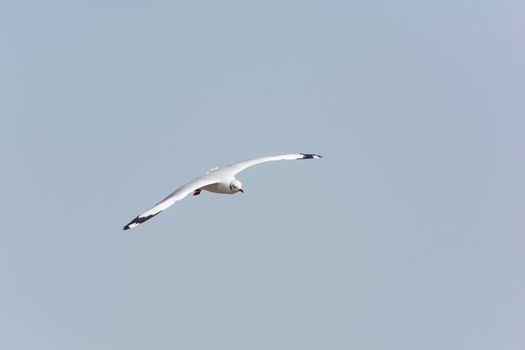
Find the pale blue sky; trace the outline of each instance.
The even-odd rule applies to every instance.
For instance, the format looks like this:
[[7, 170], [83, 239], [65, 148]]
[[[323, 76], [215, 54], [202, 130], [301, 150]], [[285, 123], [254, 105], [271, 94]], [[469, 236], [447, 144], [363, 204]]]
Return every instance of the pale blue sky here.
[[[523, 1], [398, 1], [362, 2], [334, 1], [266, 1], [124, 2], [3, 1], [0, 5], [0, 155], [2, 159], [0, 258], [0, 349], [449, 349], [525, 349], [524, 211], [525, 207], [525, 6]], [[247, 193], [228, 197], [205, 193], [198, 198], [188, 198], [133, 231], [121, 231], [122, 225], [182, 184], [212, 167], [257, 156], [297, 152], [322, 153], [324, 160], [271, 163], [240, 174]]]

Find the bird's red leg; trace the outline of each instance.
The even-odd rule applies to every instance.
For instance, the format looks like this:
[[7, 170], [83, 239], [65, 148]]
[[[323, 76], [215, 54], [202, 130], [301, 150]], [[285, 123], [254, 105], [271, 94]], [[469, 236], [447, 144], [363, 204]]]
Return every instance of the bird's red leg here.
[[198, 189], [194, 191], [193, 195], [196, 196], [200, 194], [201, 193], [201, 189]]

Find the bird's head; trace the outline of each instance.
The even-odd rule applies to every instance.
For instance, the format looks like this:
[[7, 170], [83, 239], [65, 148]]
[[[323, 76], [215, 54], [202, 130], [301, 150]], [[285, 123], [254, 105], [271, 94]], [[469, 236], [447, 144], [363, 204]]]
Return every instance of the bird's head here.
[[235, 179], [230, 183], [230, 189], [232, 193], [240, 192], [244, 193], [243, 186], [242, 188], [242, 184], [239, 180]]

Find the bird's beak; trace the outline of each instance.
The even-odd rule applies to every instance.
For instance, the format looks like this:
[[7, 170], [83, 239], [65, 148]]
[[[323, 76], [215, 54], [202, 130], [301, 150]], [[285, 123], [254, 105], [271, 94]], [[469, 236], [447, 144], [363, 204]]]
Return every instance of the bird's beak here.
[[239, 189], [240, 192], [244, 193], [244, 190], [243, 189]]

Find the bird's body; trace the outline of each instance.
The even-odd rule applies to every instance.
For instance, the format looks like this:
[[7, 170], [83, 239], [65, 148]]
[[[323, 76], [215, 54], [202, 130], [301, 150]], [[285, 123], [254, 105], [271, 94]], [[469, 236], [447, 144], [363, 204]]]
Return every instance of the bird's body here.
[[125, 230], [135, 227], [155, 216], [172, 205], [176, 202], [184, 198], [189, 194], [193, 192], [194, 196], [200, 194], [202, 190], [216, 193], [227, 194], [233, 194], [239, 192], [244, 192], [241, 182], [235, 178], [236, 174], [249, 167], [265, 162], [281, 160], [296, 160], [321, 158], [320, 155], [299, 153], [300, 154], [291, 154], [258, 158], [242, 162], [231, 164], [222, 168], [215, 168], [209, 171], [206, 175], [197, 178], [184, 185], [179, 188], [153, 207], [145, 212], [139, 215], [123, 228]]
[[225, 194], [232, 194], [236, 193], [231, 190], [228, 183], [224, 183], [220, 182], [218, 183], [214, 183], [203, 187], [199, 190], [203, 190], [216, 193]]

